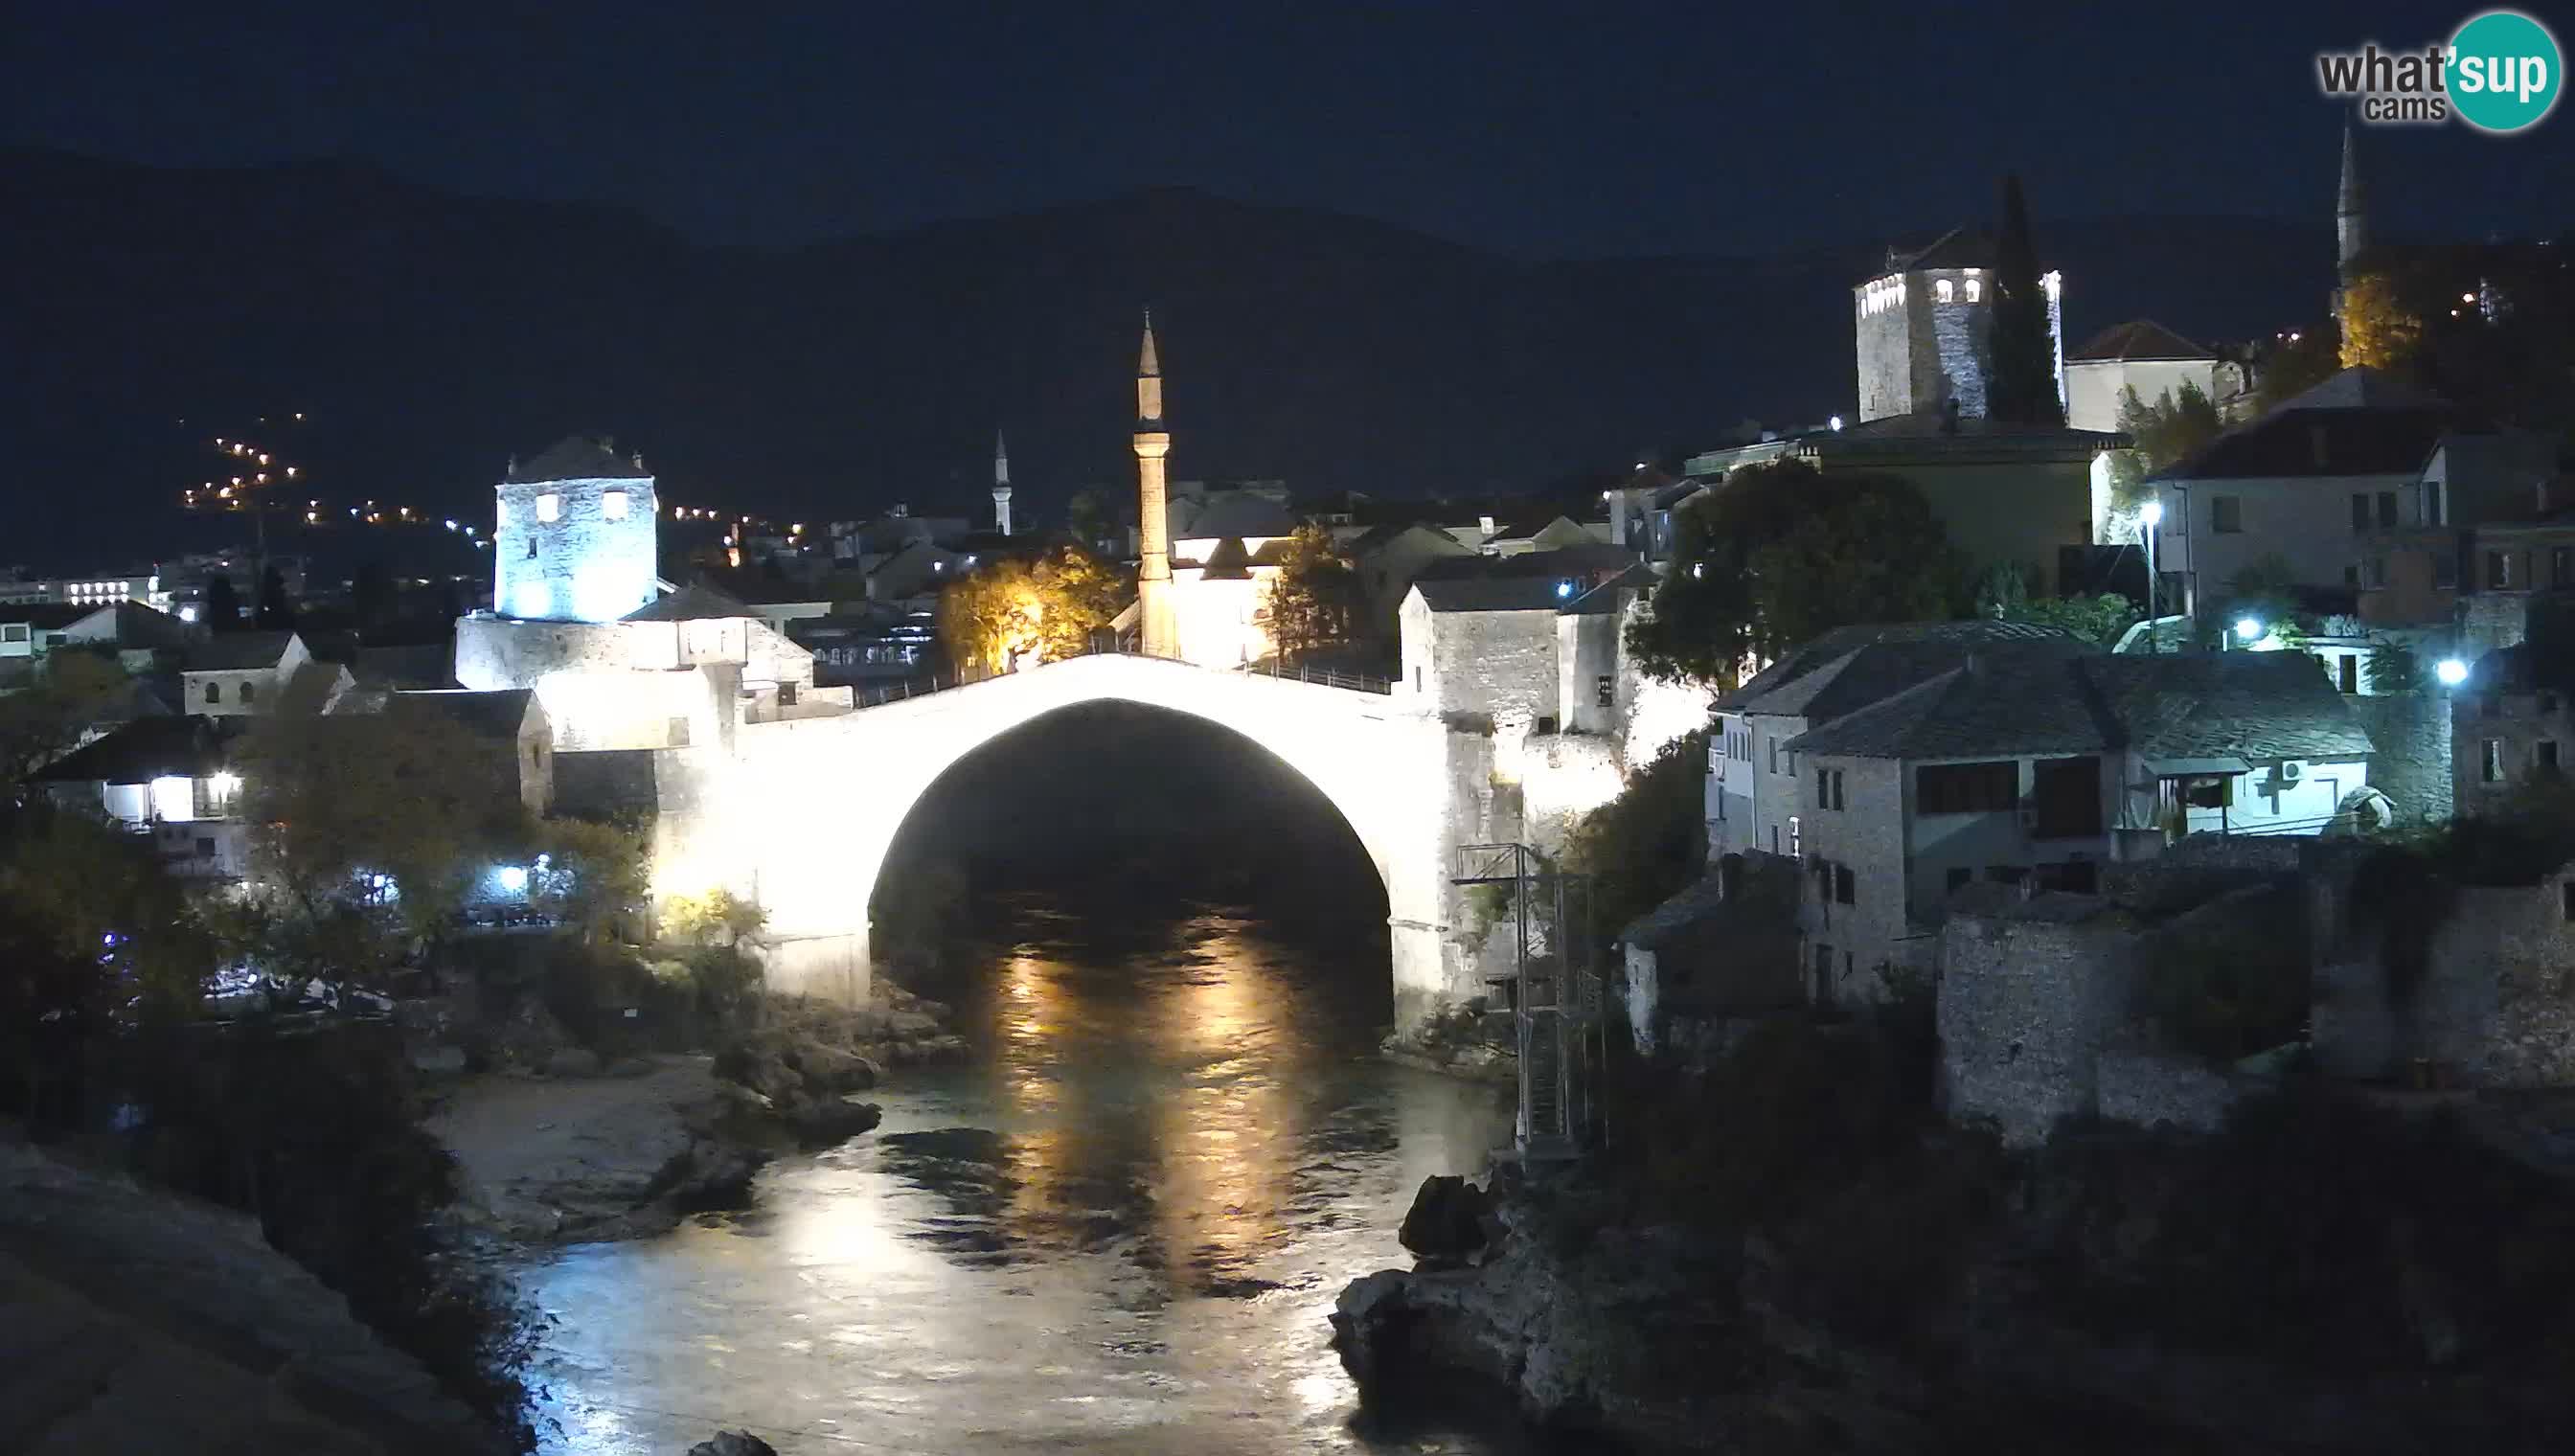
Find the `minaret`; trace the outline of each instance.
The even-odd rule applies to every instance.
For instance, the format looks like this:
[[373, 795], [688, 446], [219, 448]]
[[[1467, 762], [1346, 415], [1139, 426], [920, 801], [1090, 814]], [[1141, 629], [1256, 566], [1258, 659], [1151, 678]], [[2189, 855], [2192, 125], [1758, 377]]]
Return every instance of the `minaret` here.
[[992, 493], [996, 516], [996, 531], [1006, 538], [1012, 534], [1011, 500], [1012, 492], [1006, 442], [1001, 432], [997, 432]]
[[1140, 472], [1140, 511], [1139, 618], [1141, 651], [1148, 656], [1175, 658], [1179, 656], [1177, 625], [1171, 594], [1172, 580], [1169, 558], [1166, 461], [1171, 441], [1163, 420], [1162, 378], [1150, 313], [1147, 309], [1137, 377], [1138, 414], [1133, 441]]
[[2347, 121], [2343, 137], [2342, 161], [2336, 214], [2337, 260], [2337, 285], [2334, 302], [2336, 318], [2341, 315], [2343, 294], [2353, 282], [2358, 260], [2367, 248], [2367, 224], [2364, 192], [2357, 167], [2355, 133]]

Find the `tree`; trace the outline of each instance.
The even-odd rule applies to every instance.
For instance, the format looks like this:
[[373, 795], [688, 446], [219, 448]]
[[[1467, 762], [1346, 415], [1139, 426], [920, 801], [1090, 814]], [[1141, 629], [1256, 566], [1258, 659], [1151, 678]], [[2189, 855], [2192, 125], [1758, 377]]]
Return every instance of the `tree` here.
[[361, 983], [397, 963], [408, 940], [443, 933], [473, 880], [501, 855], [524, 849], [524, 807], [515, 796], [494, 792], [486, 777], [457, 770], [484, 757], [481, 746], [454, 721], [433, 713], [324, 716], [279, 713], [260, 716], [238, 749], [245, 818], [252, 824], [252, 881], [268, 920], [262, 931], [271, 959], [292, 971], [330, 984]]
[[294, 611], [281, 568], [271, 565], [261, 575], [256, 617], [258, 628], [263, 631], [290, 630], [294, 625]]
[[1024, 665], [1079, 656], [1089, 650], [1091, 633], [1114, 620], [1128, 591], [1124, 576], [1078, 546], [1068, 543], [1051, 549], [1033, 562], [1007, 557], [950, 583], [941, 593], [937, 622], [943, 644], [960, 672], [1003, 673]]
[[2122, 389], [2117, 428], [2134, 442], [2131, 448], [2112, 457], [2112, 504], [2121, 511], [2131, 511], [2144, 503], [2144, 483], [2198, 452], [2223, 432], [2225, 425], [2213, 401], [2195, 382], [2184, 381], [2177, 390], [2164, 390], [2152, 405], [2143, 401], [2132, 385]]
[[1113, 532], [1111, 515], [1097, 490], [1084, 490], [1074, 495], [1067, 506], [1067, 531], [1085, 550], [1098, 550]]
[[650, 897], [650, 857], [647, 833], [633, 825], [572, 818], [545, 820], [535, 826], [533, 860], [540, 868], [531, 878], [532, 900], [590, 941], [606, 939], [619, 917], [641, 908]]
[[224, 633], [238, 630], [241, 625], [241, 613], [238, 593], [227, 575], [215, 575], [206, 580], [201, 603], [201, 617], [210, 632]]
[[1706, 851], [1702, 786], [1707, 762], [1707, 731], [1702, 729], [1675, 738], [1632, 774], [1618, 794], [1580, 819], [1566, 841], [1564, 868], [1593, 876], [1594, 923], [1607, 935], [1661, 903], [1695, 877]]
[[2403, 303], [2397, 280], [2385, 272], [2371, 271], [2357, 274], [2343, 292], [2340, 319], [2339, 364], [2344, 368], [2365, 367], [2386, 372], [2410, 367], [2423, 341], [2424, 321]]
[[697, 894], [670, 895], [660, 911], [664, 935], [703, 946], [710, 944], [718, 933], [724, 935], [726, 944], [737, 947], [744, 938], [756, 935], [766, 925], [767, 911], [756, 902], [736, 896], [728, 889], [716, 888]]
[[1281, 663], [1290, 663], [1321, 650], [1347, 644], [1358, 614], [1359, 593], [1356, 573], [1323, 527], [1310, 523], [1300, 525], [1288, 539], [1281, 570], [1261, 611], [1261, 625], [1269, 633]]
[[2101, 647], [2111, 647], [2140, 616], [2134, 603], [2116, 592], [2057, 599], [2030, 599], [2023, 569], [2013, 564], [1998, 564], [1980, 578], [1975, 607], [1977, 615], [1995, 620], [2060, 629]]
[[1748, 658], [1772, 658], [1817, 632], [1860, 622], [1921, 620], [1946, 616], [1960, 579], [1957, 557], [1917, 490], [1898, 478], [1819, 473], [1801, 462], [1781, 461], [1742, 469], [1678, 513], [1672, 570], [1655, 593], [1650, 613], [1629, 626], [1627, 644], [1645, 671], [1666, 681], [1734, 682]]
[[2002, 182], [2002, 221], [1995, 254], [1995, 292], [1987, 341], [1987, 417], [1995, 422], [2060, 427], [2065, 421], [2056, 374], [2056, 351], [2046, 288], [2017, 174], [2010, 174]]
[[37, 771], [79, 745], [116, 709], [129, 688], [129, 680], [114, 661], [92, 652], [65, 648], [49, 654], [31, 685], [0, 697], [0, 807], [22, 802], [28, 781]]

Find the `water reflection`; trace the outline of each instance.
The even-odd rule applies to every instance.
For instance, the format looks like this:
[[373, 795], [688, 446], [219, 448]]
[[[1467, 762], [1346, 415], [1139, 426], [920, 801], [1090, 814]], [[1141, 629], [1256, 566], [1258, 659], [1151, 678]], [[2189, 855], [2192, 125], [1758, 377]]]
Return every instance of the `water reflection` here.
[[1494, 1094], [1385, 1065], [1368, 1054], [1384, 1013], [1382, 951], [1320, 951], [1225, 910], [1106, 928], [1036, 899], [1017, 905], [1001, 948], [960, 995], [979, 1056], [971, 1066], [899, 1078], [879, 1133], [764, 1174], [759, 1213], [695, 1225], [664, 1241], [573, 1250], [531, 1273], [532, 1289], [563, 1321], [546, 1361], [567, 1452], [683, 1451], [719, 1423], [754, 1426], [782, 1452], [1083, 1450], [1284, 1452], [1358, 1448], [1490, 1452], [1509, 1438], [1441, 1432], [1363, 1437], [1351, 1430], [1352, 1393], [1326, 1343], [1325, 1315], [1342, 1282], [1403, 1257], [1391, 1234], [1413, 1187], [1429, 1172], [1477, 1171], [1508, 1125]]

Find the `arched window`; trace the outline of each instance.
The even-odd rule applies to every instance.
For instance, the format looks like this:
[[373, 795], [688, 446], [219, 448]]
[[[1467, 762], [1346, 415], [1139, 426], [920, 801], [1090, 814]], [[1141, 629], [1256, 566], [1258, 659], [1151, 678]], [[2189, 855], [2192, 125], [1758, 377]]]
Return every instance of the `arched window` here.
[[209, 682], [205, 684], [204, 700], [209, 706], [222, 703], [222, 691], [219, 683]]
[[240, 684], [238, 698], [239, 702], [246, 706], [254, 702], [256, 695], [256, 687], [253, 682], [246, 680]]
[[1953, 286], [1952, 281], [1945, 279], [1935, 281], [1935, 298], [1938, 303], [1946, 304], [1953, 302]]
[[1981, 295], [1981, 280], [1972, 278], [1965, 281], [1965, 301], [1972, 304], [1980, 301]]

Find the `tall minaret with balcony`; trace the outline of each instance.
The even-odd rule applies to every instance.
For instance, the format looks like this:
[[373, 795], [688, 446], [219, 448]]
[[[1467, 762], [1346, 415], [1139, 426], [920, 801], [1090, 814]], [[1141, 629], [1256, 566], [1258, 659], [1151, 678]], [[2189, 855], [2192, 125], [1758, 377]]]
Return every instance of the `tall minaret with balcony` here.
[[1169, 554], [1166, 460], [1172, 441], [1163, 419], [1163, 384], [1150, 310], [1146, 314], [1137, 378], [1138, 414], [1133, 441], [1140, 473], [1139, 582], [1140, 651], [1149, 656], [1176, 658], [1179, 650]]
[[2337, 279], [2333, 312], [2338, 321], [2342, 312], [2344, 296], [2354, 281], [2360, 259], [2368, 247], [2365, 193], [2357, 167], [2355, 134], [2348, 121], [2344, 129], [2341, 168], [2336, 211]]
[[992, 492], [998, 534], [1008, 538], [1012, 533], [1011, 503], [1013, 494], [1010, 478], [1006, 439], [997, 431]]

